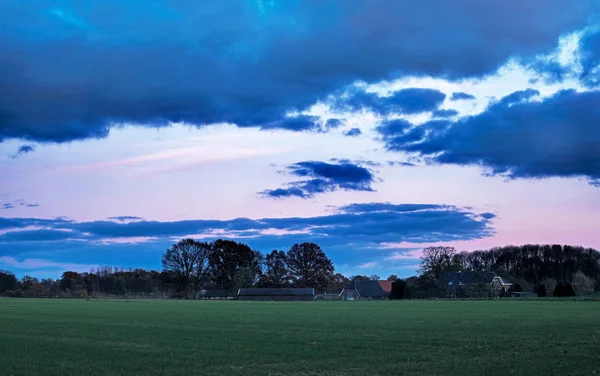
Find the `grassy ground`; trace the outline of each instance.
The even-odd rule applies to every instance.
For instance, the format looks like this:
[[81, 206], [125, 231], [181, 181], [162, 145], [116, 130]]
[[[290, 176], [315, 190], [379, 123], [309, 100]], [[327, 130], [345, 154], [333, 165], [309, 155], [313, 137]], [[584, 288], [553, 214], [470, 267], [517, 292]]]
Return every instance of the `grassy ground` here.
[[289, 302], [111, 301], [0, 299], [0, 374], [9, 375], [357, 375], [600, 375], [600, 302], [554, 301], [402, 301], [380, 302]]

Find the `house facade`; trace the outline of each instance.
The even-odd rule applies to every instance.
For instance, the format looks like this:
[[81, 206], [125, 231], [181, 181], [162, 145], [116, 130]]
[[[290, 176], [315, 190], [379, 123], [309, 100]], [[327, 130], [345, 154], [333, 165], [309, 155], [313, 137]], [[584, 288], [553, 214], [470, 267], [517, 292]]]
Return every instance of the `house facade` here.
[[484, 272], [468, 271], [466, 272], [448, 272], [443, 274], [439, 282], [442, 288], [446, 290], [447, 296], [452, 297], [492, 297], [497, 296], [503, 293], [507, 293], [513, 284], [494, 272]]
[[392, 281], [372, 280], [354, 280], [344, 289], [342, 291], [339, 296], [341, 300], [365, 300], [384, 299], [389, 297], [391, 291]]

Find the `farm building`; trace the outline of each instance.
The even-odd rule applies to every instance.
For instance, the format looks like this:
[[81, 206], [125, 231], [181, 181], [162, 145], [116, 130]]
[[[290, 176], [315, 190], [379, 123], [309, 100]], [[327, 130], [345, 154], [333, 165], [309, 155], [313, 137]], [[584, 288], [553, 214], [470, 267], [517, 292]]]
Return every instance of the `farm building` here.
[[478, 272], [473, 271], [469, 272], [450, 272], [444, 273], [440, 279], [440, 284], [446, 288], [449, 296], [464, 297], [473, 297], [496, 296], [502, 291], [506, 293], [512, 285], [510, 282], [493, 272]]
[[314, 298], [314, 288], [240, 288], [238, 294], [238, 300], [267, 301], [312, 301]]
[[233, 299], [237, 298], [238, 290], [227, 290], [213, 289], [211, 290], [201, 290], [199, 293], [199, 298], [202, 299]]
[[388, 297], [391, 291], [392, 281], [374, 280], [353, 280], [340, 294], [341, 300], [378, 299], [383, 299]]

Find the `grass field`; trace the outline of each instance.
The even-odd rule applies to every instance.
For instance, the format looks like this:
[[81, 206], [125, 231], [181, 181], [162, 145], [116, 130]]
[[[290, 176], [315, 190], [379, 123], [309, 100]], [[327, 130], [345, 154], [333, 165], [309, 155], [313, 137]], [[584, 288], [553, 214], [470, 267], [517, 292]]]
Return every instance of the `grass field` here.
[[552, 301], [404, 301], [360, 302], [301, 302], [113, 301], [0, 299], [0, 375], [7, 375], [375, 375], [600, 375], [600, 302]]

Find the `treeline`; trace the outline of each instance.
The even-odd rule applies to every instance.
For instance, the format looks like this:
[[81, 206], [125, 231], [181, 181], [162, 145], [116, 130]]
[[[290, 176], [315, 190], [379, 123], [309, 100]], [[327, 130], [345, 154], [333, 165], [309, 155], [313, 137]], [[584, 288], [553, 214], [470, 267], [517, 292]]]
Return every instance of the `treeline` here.
[[12, 272], [0, 271], [0, 295], [15, 297], [71, 297], [80, 298], [98, 296], [120, 296], [165, 297], [192, 299], [198, 297], [201, 290], [209, 289], [234, 290], [244, 287], [312, 287], [318, 292], [343, 289], [350, 280], [339, 273], [334, 273], [334, 265], [318, 245], [313, 243], [294, 244], [288, 251], [275, 250], [265, 255], [242, 243], [226, 240], [217, 240], [213, 242], [201, 242], [190, 239], [185, 239], [175, 244], [162, 255], [162, 271], [130, 270], [108, 267], [98, 268], [85, 273], [66, 271], [59, 280], [46, 279], [40, 280], [30, 276], [25, 276], [19, 281]]
[[492, 271], [512, 282], [518, 288], [528, 292], [536, 292], [541, 296], [552, 295], [559, 285], [559, 290], [573, 288], [577, 294], [586, 294], [600, 289], [600, 252], [590, 248], [555, 245], [525, 245], [492, 248], [488, 250], [469, 252], [457, 252], [453, 247], [431, 247], [424, 249], [421, 259], [421, 277], [412, 279], [413, 290], [424, 296], [441, 294], [436, 283], [445, 272], [487, 272]]

